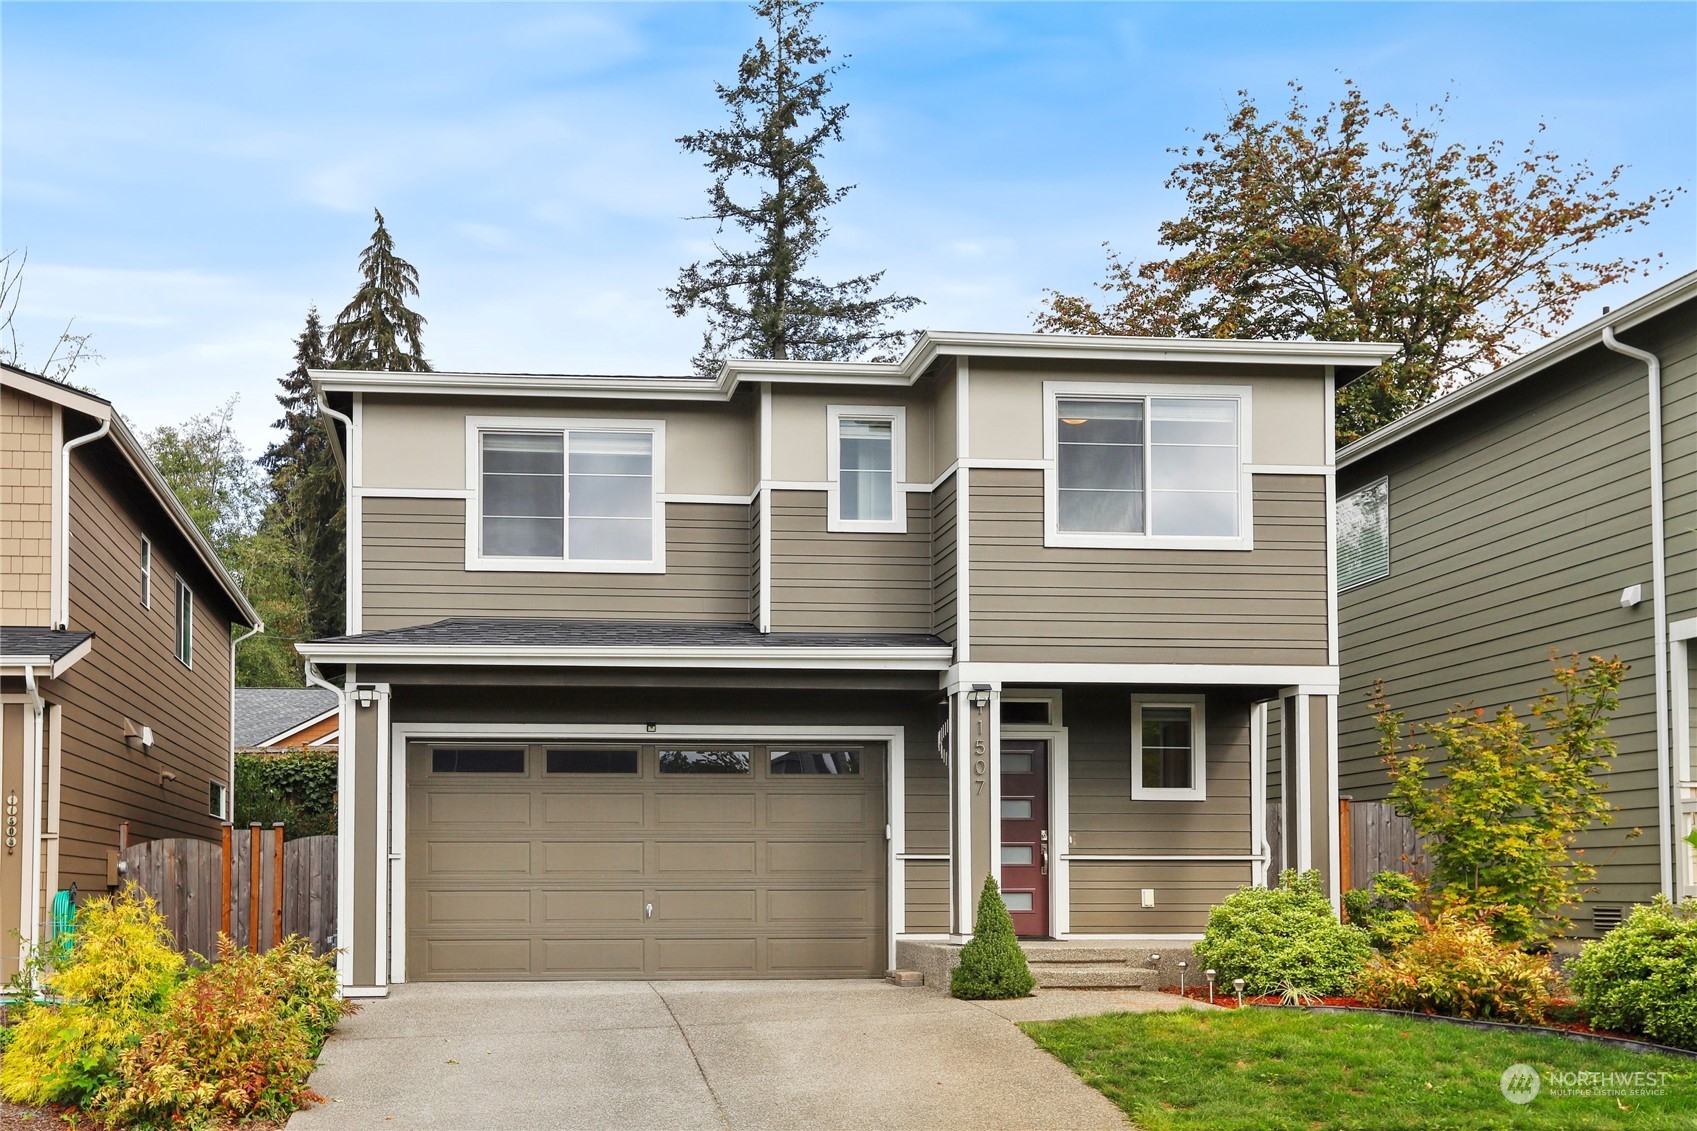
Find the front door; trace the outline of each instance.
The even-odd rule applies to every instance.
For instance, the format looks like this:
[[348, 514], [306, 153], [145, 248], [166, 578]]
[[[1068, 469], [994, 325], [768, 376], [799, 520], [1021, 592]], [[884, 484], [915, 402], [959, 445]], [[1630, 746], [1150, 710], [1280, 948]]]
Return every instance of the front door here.
[[1049, 933], [1048, 894], [1049, 853], [1047, 767], [1049, 744], [1047, 740], [1003, 739], [1000, 750], [1001, 822], [1000, 864], [1002, 893], [1018, 936], [1046, 938]]

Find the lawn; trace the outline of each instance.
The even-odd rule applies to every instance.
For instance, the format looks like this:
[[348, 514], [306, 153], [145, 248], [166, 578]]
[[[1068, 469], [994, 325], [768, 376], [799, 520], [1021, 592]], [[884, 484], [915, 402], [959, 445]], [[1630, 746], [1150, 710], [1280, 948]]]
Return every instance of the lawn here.
[[[1697, 1060], [1625, 1050], [1541, 1035], [1482, 1031], [1455, 1025], [1362, 1014], [1332, 1015], [1273, 1009], [1209, 1011], [1186, 1009], [1173, 1013], [1115, 1014], [1021, 1025], [1033, 1039], [1111, 1099], [1146, 1131], [1259, 1129], [1526, 1128], [1692, 1128], [1697, 1121]], [[1555, 1095], [1551, 1071], [1597, 1073], [1670, 1072], [1661, 1095]], [[1521, 1062], [1541, 1073], [1542, 1091], [1525, 1106], [1508, 1102], [1498, 1086], [1504, 1069]]]

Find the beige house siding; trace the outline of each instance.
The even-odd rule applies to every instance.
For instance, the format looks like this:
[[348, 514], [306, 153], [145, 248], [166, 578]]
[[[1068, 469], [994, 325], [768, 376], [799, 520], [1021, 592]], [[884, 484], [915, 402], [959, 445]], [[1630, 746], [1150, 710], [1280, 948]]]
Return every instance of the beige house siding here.
[[[948, 766], [936, 753], [934, 735], [931, 746], [912, 746], [906, 752], [904, 786], [905, 796], [906, 852], [910, 855], [946, 855], [948, 851], [949, 823]], [[949, 926], [949, 881], [947, 861], [906, 861], [906, 932], [922, 934], [947, 933]]]
[[[1340, 473], [1339, 492], [1389, 476], [1391, 575], [1340, 595], [1342, 680], [1340, 711], [1342, 792], [1361, 798], [1382, 798], [1389, 789], [1377, 753], [1370, 699], [1375, 680], [1383, 680], [1391, 704], [1411, 721], [1439, 719], [1451, 704], [1523, 707], [1551, 682], [1551, 654], [1618, 656], [1631, 666], [1609, 731], [1620, 751], [1607, 780], [1616, 820], [1581, 837], [1580, 845], [1599, 870], [1600, 889], [1587, 903], [1640, 902], [1652, 897], [1659, 885], [1652, 599], [1630, 610], [1618, 604], [1622, 588], [1639, 583], [1651, 597], [1648, 436], [1644, 365], [1595, 347]], [[1623, 340], [1662, 352], [1670, 387], [1668, 420], [1670, 617], [1690, 616], [1691, 564], [1690, 511], [1690, 469], [1670, 461], [1690, 459], [1690, 393], [1697, 343], [1688, 312], [1678, 333], [1663, 323], [1623, 335]]]
[[820, 391], [777, 383], [773, 387], [772, 476], [780, 482], [821, 483], [828, 479], [830, 435], [827, 409], [833, 405], [891, 406], [904, 408], [906, 462], [903, 471], [905, 483], [928, 486], [940, 469], [933, 470], [933, 395], [925, 388], [889, 386], [871, 389], [842, 387]]
[[827, 493], [820, 491], [775, 491], [772, 503], [772, 631], [859, 631], [928, 633], [932, 624], [931, 553], [931, 504], [926, 492], [909, 492], [906, 496], [908, 530], [906, 534], [827, 531]]
[[957, 575], [956, 487], [959, 477], [951, 475], [931, 494], [931, 573], [932, 633], [952, 644], [957, 640], [956, 616], [958, 584]]
[[763, 533], [761, 525], [762, 504], [758, 498], [748, 506], [748, 576], [749, 594], [747, 619], [750, 623], [759, 624], [760, 618], [763, 567], [761, 561], [761, 549]]
[[[181, 560], [177, 540], [153, 531], [153, 594], [151, 608], [141, 606], [139, 584], [139, 540], [144, 532], [134, 517], [139, 504], [90, 470], [85, 448], [73, 456], [72, 486], [71, 629], [96, 633], [90, 654], [44, 688], [45, 697], [62, 707], [63, 769], [58, 887], [100, 892], [107, 888], [106, 851], [118, 845], [118, 821], [130, 820], [132, 841], [175, 836], [217, 838], [218, 821], [209, 814], [209, 782], [228, 782], [230, 750], [230, 621], [208, 599], [218, 599], [198, 563], [184, 572], [195, 596], [192, 671], [175, 658], [175, 585]], [[125, 720], [152, 727], [155, 743], [148, 756], [125, 744]]]
[[735, 622], [748, 620], [750, 563], [748, 507], [744, 504], [666, 503], [666, 573], [517, 572], [465, 569], [466, 503], [464, 499], [367, 497], [363, 502], [363, 610], [365, 631], [425, 623], [452, 616], [552, 616], [609, 619], [664, 619]]
[[1042, 471], [976, 468], [972, 474], [971, 551], [972, 657], [976, 661], [1282, 664], [1327, 664], [1326, 478], [1316, 475], [1254, 475], [1254, 550], [1246, 551], [1045, 548]]
[[46, 626], [51, 625], [54, 429], [54, 405], [10, 387], [0, 388], [0, 620], [9, 625]]

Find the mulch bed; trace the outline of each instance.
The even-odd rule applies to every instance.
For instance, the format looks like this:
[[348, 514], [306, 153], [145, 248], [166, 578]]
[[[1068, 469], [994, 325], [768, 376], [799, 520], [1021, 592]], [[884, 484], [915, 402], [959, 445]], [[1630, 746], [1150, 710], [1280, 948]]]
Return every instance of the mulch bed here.
[[63, 1128], [76, 1127], [80, 1124], [71, 1122], [64, 1116], [50, 1109], [33, 1109], [0, 1100], [0, 1131], [59, 1131]]

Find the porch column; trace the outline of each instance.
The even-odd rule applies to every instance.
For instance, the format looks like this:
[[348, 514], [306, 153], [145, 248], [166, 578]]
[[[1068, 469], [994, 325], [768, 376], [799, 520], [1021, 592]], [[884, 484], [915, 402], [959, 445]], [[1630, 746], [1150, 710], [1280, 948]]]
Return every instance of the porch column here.
[[[1294, 850], [1294, 866], [1298, 871], [1319, 870], [1324, 887], [1336, 907], [1341, 900], [1340, 879], [1336, 702], [1336, 694], [1315, 694], [1301, 688], [1286, 690], [1283, 696], [1286, 711], [1291, 715], [1284, 734], [1293, 742], [1285, 764], [1295, 770], [1295, 828], [1287, 832], [1287, 842]], [[1288, 773], [1283, 786], [1287, 800], [1292, 796]]]
[[995, 769], [1000, 687], [992, 684], [958, 684], [951, 691], [951, 750], [950, 771], [951, 793], [951, 935], [963, 941], [971, 936], [974, 928], [978, 895], [993, 864], [993, 832], [998, 789]]
[[350, 679], [342, 704], [338, 818], [338, 902], [337, 943], [346, 952], [339, 956], [338, 969], [345, 993], [353, 995], [382, 995], [388, 983], [389, 761], [389, 688], [387, 684], [357, 684]]

